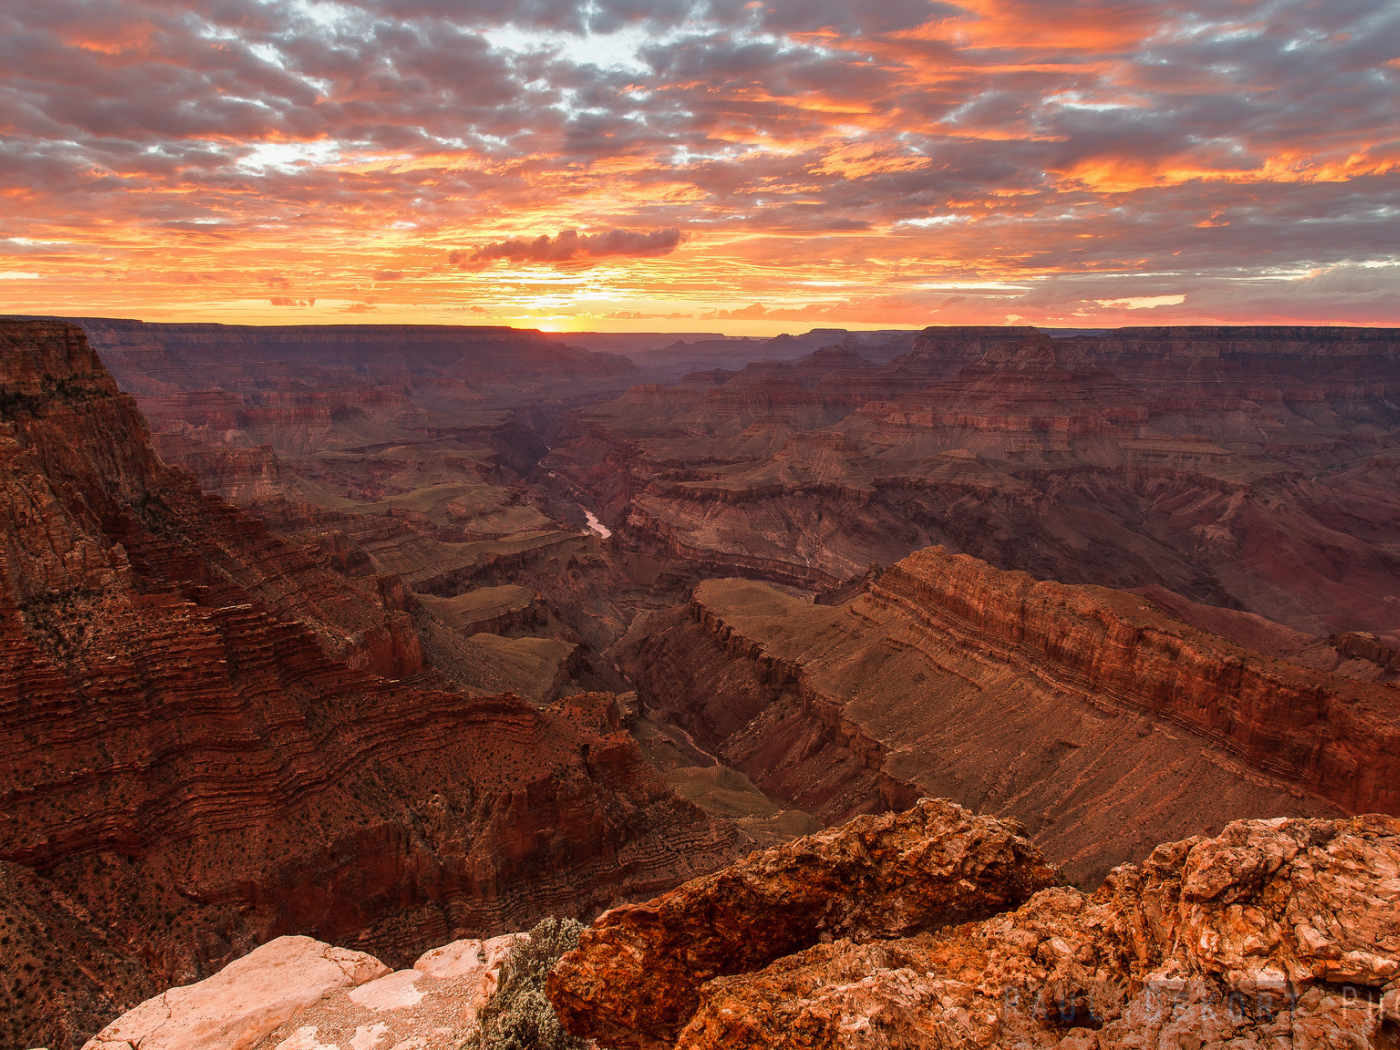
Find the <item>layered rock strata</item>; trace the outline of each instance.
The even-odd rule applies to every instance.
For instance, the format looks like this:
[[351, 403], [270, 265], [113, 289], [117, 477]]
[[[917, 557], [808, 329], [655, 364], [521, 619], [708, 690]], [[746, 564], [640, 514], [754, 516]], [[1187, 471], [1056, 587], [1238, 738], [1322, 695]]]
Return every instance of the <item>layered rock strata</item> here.
[[1257, 768], [1295, 782], [1351, 812], [1400, 812], [1400, 692], [1341, 680], [1270, 661], [1158, 616], [1119, 592], [1034, 580], [1024, 573], [1001, 573], [967, 556], [952, 556], [934, 547], [890, 567], [869, 590], [871, 601], [900, 609], [930, 629], [964, 645], [984, 645], [1009, 661], [1089, 700], [1138, 710], [1191, 729]]
[[1270, 658], [1172, 619], [1139, 594], [1042, 582], [933, 547], [867, 578], [866, 587], [839, 607], [809, 604], [760, 583], [736, 580], [701, 583], [689, 607], [651, 617], [615, 652], [655, 717], [673, 722], [776, 799], [835, 825], [856, 813], [902, 808], [921, 795], [939, 795], [1022, 819], [1046, 853], [1077, 879], [1096, 880], [1117, 863], [1143, 858], [1157, 841], [1213, 830], [1246, 815], [1317, 816], [1399, 808], [1400, 695], [1390, 686], [1356, 682]]
[[[1232, 823], [1216, 838], [1197, 837], [1158, 847], [1142, 866], [1121, 866], [1093, 896], [1065, 886], [1042, 889], [1023, 904], [986, 919], [899, 938], [854, 933], [754, 966], [705, 979], [678, 1022], [664, 1031], [634, 1029], [632, 1045], [690, 1050], [804, 1047], [921, 1050], [970, 1046], [1027, 1050], [1138, 1050], [1395, 1047], [1400, 1033], [1400, 820], [1373, 815], [1343, 820], [1261, 820]], [[626, 1031], [621, 994], [594, 996], [595, 985], [617, 968], [618, 946], [637, 946], [651, 964], [635, 973], [629, 992], [642, 1003], [669, 986], [672, 968], [688, 968], [689, 941], [665, 922], [668, 900], [686, 900], [693, 938], [710, 943], [709, 915], [755, 923], [745, 952], [761, 959], [765, 943], [784, 953], [787, 924], [762, 924], [759, 910], [736, 914], [720, 887], [744, 879], [755, 902], [793, 897], [826, 878], [828, 868], [775, 868], [771, 854], [759, 854], [725, 872], [684, 886], [646, 907], [608, 914], [555, 968], [550, 993], [567, 1025], [577, 1032]], [[860, 853], [867, 826], [858, 821], [827, 839], [832, 850]], [[954, 806], [942, 810], [950, 824], [967, 820]], [[854, 899], [870, 890], [852, 885], [836, 892]], [[672, 935], [663, 949], [658, 928]]]
[[1393, 329], [1257, 328], [1122, 329], [1096, 338], [1053, 339], [1031, 330], [929, 329], [908, 353], [885, 365], [861, 364], [849, 348], [834, 347], [794, 364], [766, 363], [674, 388], [638, 387], [610, 403], [574, 410], [557, 423], [545, 466], [588, 494], [619, 545], [694, 561], [720, 572], [824, 590], [927, 545], [939, 544], [1045, 578], [1131, 589], [1158, 584], [1199, 603], [1252, 612], [1314, 637], [1371, 632], [1382, 646], [1397, 648], [1394, 608], [1400, 597], [1400, 508], [1394, 481], [1400, 454], [1400, 333]]
[[[56, 323], [0, 325], [0, 731], [8, 759], [0, 776], [0, 859], [19, 898], [12, 909], [25, 950], [0, 959], [0, 1043], [76, 1048], [95, 1025], [165, 984], [202, 977], [280, 933], [305, 933], [372, 951], [394, 963], [454, 936], [518, 928], [544, 912], [586, 914], [622, 899], [651, 893], [730, 859], [743, 838], [668, 791], [622, 727], [611, 696], [587, 694], [543, 708], [509, 695], [468, 698], [437, 688], [391, 580], [360, 589], [238, 510], [200, 492], [190, 475], [161, 465], [131, 398], [120, 394], [77, 328]], [[77, 947], [68, 958], [51, 950], [54, 942]]]

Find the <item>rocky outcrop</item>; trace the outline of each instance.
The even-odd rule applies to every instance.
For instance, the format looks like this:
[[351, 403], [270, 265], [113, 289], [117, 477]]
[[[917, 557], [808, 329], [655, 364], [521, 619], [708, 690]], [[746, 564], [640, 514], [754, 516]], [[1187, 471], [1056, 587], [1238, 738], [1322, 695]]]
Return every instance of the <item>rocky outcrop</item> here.
[[[905, 937], [848, 936], [807, 948], [762, 966], [710, 978], [700, 986], [695, 1008], [678, 1032], [643, 1044], [692, 1050], [806, 1047], [923, 1050], [956, 1046], [1077, 1050], [1139, 1050], [1394, 1047], [1400, 1023], [1400, 820], [1372, 816], [1340, 820], [1237, 821], [1215, 838], [1198, 837], [1158, 847], [1142, 866], [1120, 866], [1092, 896], [1069, 887], [1049, 888], [991, 918]], [[579, 994], [593, 978], [616, 967], [613, 938], [600, 926], [557, 966], [550, 987], [567, 1025], [580, 1034], [612, 1021], [614, 1000], [607, 996], [590, 1007]], [[630, 991], [643, 1001], [668, 984], [671, 966], [686, 966], [686, 944], [678, 942], [637, 974]], [[700, 895], [726, 874], [674, 890], [671, 898]], [[784, 924], [770, 922], [755, 938], [781, 940]], [[634, 921], [632, 937], [650, 944], [650, 926]], [[860, 825], [853, 825], [851, 848], [859, 850]], [[797, 876], [821, 878], [821, 867]]]
[[277, 938], [205, 980], [189, 986], [173, 988], [123, 1015], [87, 1043], [85, 1050], [214, 1050], [249, 1050], [281, 1024], [341, 987], [356, 988], [390, 973], [384, 965], [366, 954], [342, 949], [304, 937], [288, 936]]
[[375, 958], [302, 937], [281, 937], [262, 946], [214, 976], [191, 985], [173, 988], [113, 1021], [84, 1046], [84, 1050], [356, 1050], [377, 1045], [421, 1048], [459, 1046], [473, 1028], [478, 1010], [495, 992], [500, 965], [515, 943], [513, 935], [486, 940], [459, 940], [426, 952], [408, 969], [392, 972]]
[[1332, 640], [1337, 651], [1342, 656], [1365, 661], [1390, 672], [1400, 671], [1400, 649], [1384, 645], [1374, 635], [1364, 632], [1349, 632], [1334, 636]]
[[0, 325], [0, 736], [8, 759], [0, 776], [0, 856], [22, 896], [23, 942], [35, 948], [50, 936], [79, 949], [69, 958], [47, 953], [52, 979], [36, 979], [30, 949], [0, 959], [6, 1043], [70, 1048], [91, 1032], [87, 1018], [118, 1013], [163, 985], [205, 977], [270, 938], [300, 933], [371, 951], [394, 964], [455, 936], [514, 929], [549, 911], [585, 915], [618, 901], [652, 893], [732, 858], [743, 837], [669, 792], [622, 727], [612, 697], [594, 693], [541, 708], [510, 695], [469, 698], [443, 690], [423, 659], [401, 589], [384, 577], [361, 589], [225, 502], [201, 493], [190, 475], [160, 464], [140, 416], [72, 325], [28, 322]]
[[[1400, 820], [1376, 815], [1337, 820], [1250, 820], [1231, 823], [1219, 834], [1160, 845], [1143, 864], [1120, 866], [1092, 895], [1059, 883], [1014, 826], [941, 801], [921, 800], [910, 813], [863, 819], [749, 858], [650, 902], [605, 913], [554, 968], [547, 989], [565, 1026], [580, 1036], [603, 1032], [615, 1048], [925, 1050], [975, 1046], [996, 1050], [1338, 1050], [1343, 1047], [1394, 1050], [1400, 1036]], [[159, 995], [111, 1024], [87, 1050], [199, 1046], [211, 1050], [363, 1050], [367, 1047], [430, 1048], [468, 1046], [515, 938], [453, 941], [392, 974], [372, 958], [302, 938], [280, 938], [205, 981]]]
[[905, 814], [861, 818], [838, 830], [820, 833], [753, 855], [741, 863], [643, 905], [624, 906], [604, 914], [583, 935], [579, 948], [562, 959], [550, 977], [550, 996], [563, 1023], [574, 1033], [623, 1050], [650, 1050], [671, 1045], [696, 1009], [700, 989], [715, 978], [760, 969], [771, 961], [822, 941], [898, 937], [970, 920], [1011, 907], [1054, 882], [1054, 873], [1016, 825], [974, 815], [946, 802], [926, 800]]
[[1075, 879], [1097, 882], [1113, 865], [1145, 857], [1157, 841], [1217, 830], [1244, 816], [1334, 816], [1366, 810], [1394, 811], [1400, 706], [1394, 687], [1357, 682], [1271, 658], [1172, 619], [1141, 595], [1036, 580], [933, 547], [866, 578], [866, 585], [836, 606], [810, 604], [758, 583], [735, 580], [702, 582], [689, 608], [650, 617], [615, 652], [654, 718], [674, 723], [781, 803], [836, 825], [857, 813], [903, 808], [922, 795], [943, 796], [1022, 820], [1038, 844]]

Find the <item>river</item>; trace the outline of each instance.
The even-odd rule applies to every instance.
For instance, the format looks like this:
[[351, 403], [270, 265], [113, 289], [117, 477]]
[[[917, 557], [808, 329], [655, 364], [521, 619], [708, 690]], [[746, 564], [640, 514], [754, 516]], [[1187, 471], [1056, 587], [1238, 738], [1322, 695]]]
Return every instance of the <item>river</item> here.
[[603, 524], [590, 510], [584, 508], [589, 529], [597, 533], [601, 537], [605, 539], [609, 538], [613, 531]]

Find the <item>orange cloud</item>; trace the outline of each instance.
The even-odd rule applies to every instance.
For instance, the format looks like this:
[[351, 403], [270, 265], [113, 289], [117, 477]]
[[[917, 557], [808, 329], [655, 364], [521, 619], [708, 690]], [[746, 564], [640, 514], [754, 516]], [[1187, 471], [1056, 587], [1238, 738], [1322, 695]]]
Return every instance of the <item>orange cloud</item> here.
[[557, 263], [568, 262], [580, 257], [601, 258], [612, 256], [648, 257], [670, 254], [685, 238], [678, 229], [672, 227], [643, 232], [615, 228], [601, 233], [580, 235], [576, 230], [563, 230], [553, 239], [543, 234], [530, 240], [516, 238], [487, 244], [473, 251], [455, 250], [449, 253], [449, 262], [464, 268], [476, 265], [486, 265], [499, 260], [532, 263]]
[[804, 321], [880, 325], [1023, 317], [1035, 323], [1091, 324], [1143, 301], [1184, 294], [1172, 318], [1400, 321], [1395, 244], [1400, 242], [1400, 79], [1393, 51], [1400, 15], [1386, 3], [1175, 6], [1123, 0], [1049, 4], [1027, 0], [711, 3], [702, 15], [680, 0], [602, 0], [590, 6], [542, 0], [507, 26], [491, 5], [346, 2], [312, 17], [296, 5], [259, 8], [116, 0], [78, 16], [63, 5], [12, 5], [0, 14], [0, 276], [0, 310], [275, 322], [311, 288], [338, 309], [400, 320], [683, 325], [700, 315], [751, 333]]

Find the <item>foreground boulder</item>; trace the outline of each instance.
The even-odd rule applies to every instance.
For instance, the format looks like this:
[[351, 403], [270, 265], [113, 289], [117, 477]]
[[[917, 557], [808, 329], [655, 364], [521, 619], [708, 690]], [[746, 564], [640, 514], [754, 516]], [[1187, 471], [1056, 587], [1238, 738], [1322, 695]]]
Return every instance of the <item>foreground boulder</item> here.
[[282, 1023], [337, 989], [359, 987], [389, 974], [388, 968], [367, 954], [334, 947], [303, 936], [284, 936], [267, 943], [208, 979], [189, 986], [173, 988], [124, 1014], [87, 1043], [85, 1050], [197, 1050], [241, 1050], [252, 1047]]
[[[617, 1045], [674, 1046], [683, 1050], [748, 1050], [804, 1047], [919, 1050], [970, 1047], [1024, 1050], [1262, 1050], [1267, 1047], [1400, 1049], [1400, 820], [1386, 815], [1338, 820], [1262, 820], [1231, 823], [1218, 838], [1199, 837], [1160, 846], [1143, 865], [1118, 867], [1093, 896], [1065, 886], [1044, 888], [1020, 906], [983, 920], [907, 936], [884, 937], [856, 931], [830, 943], [818, 943], [749, 971], [715, 975], [698, 989], [696, 1006], [673, 1039]], [[556, 970], [557, 1002], [575, 1008], [565, 1023], [576, 1024], [589, 1007], [568, 995], [610, 931], [601, 928]], [[684, 965], [684, 945], [668, 959], [654, 959], [617, 994], [648, 1003], [670, 983], [669, 960]], [[746, 865], [682, 886], [652, 905], [663, 910], [668, 898], [688, 899]], [[604, 996], [584, 1023], [610, 1023], [616, 1006]], [[714, 920], [737, 921], [717, 907]]]
[[702, 987], [717, 977], [759, 970], [775, 960], [836, 937], [867, 941], [902, 937], [1007, 911], [1056, 881], [1056, 874], [1015, 823], [979, 816], [943, 800], [922, 800], [907, 813], [860, 817], [848, 824], [757, 853], [723, 871], [694, 880], [646, 904], [621, 906], [604, 914], [583, 935], [578, 949], [562, 958], [550, 977], [549, 994], [562, 1022], [572, 1032], [618, 1049], [670, 1047], [700, 1004]]
[[418, 1050], [428, 1046], [459, 1046], [474, 1029], [477, 1012], [495, 992], [500, 967], [516, 940], [508, 935], [486, 940], [459, 940], [427, 952], [409, 969], [392, 972], [375, 958], [300, 936], [279, 937], [225, 968], [219, 974], [192, 985], [173, 988], [129, 1011], [88, 1042], [84, 1050], [359, 1050], [378, 1045]]

